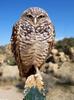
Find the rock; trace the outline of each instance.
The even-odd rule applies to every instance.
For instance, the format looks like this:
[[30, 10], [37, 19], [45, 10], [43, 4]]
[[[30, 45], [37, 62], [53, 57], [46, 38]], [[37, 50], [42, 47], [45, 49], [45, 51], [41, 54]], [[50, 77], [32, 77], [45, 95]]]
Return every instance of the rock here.
[[53, 55], [54, 63], [59, 63], [60, 60], [58, 56]]
[[49, 69], [48, 67], [49, 72], [54, 72], [55, 71], [56, 72], [57, 71], [59, 67], [58, 64], [55, 64], [51, 62], [49, 62]]
[[48, 74], [51, 72], [52, 72], [56, 71], [59, 67], [57, 63], [56, 63], [48, 62], [50, 63], [46, 63], [41, 67], [40, 71], [45, 73]]
[[70, 58], [73, 63], [74, 61], [74, 47], [71, 47], [69, 51], [70, 53]]
[[[47, 58], [46, 63], [53, 62], [51, 63], [56, 63], [60, 65], [60, 64], [63, 65], [61, 64], [67, 61], [70, 61], [70, 59], [68, 55], [66, 55], [63, 51], [59, 52], [57, 49], [52, 49], [52, 50], [48, 57]], [[71, 54], [71, 53], [70, 52], [70, 54]], [[73, 54], [72, 53], [72, 55], [73, 55]]]
[[46, 73], [48, 73], [49, 64], [47, 63], [46, 63], [41, 67], [40, 71]]
[[51, 53], [54, 55], [57, 55], [58, 54], [58, 50], [56, 49], [52, 49]]
[[59, 56], [60, 62], [64, 62], [67, 61], [66, 54], [65, 56], [64, 52], [59, 52]]
[[68, 62], [70, 62], [70, 59], [68, 55], [65, 55]]
[[47, 63], [51, 62], [55, 63], [55, 62], [54, 58], [52, 54], [51, 54], [47, 57], [46, 62]]
[[52, 50], [48, 57], [47, 58], [46, 63], [50, 62], [57, 63], [59, 62], [59, 53], [57, 49], [52, 49]]
[[59, 63], [60, 59], [59, 61], [59, 56], [54, 55], [50, 54], [47, 59], [46, 62], [47, 63], [51, 62], [54, 63]]

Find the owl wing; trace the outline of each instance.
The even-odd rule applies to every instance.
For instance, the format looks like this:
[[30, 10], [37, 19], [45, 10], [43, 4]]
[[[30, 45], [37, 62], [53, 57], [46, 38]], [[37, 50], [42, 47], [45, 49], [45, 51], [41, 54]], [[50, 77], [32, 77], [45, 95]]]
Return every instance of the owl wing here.
[[16, 62], [16, 63], [20, 60], [18, 59], [19, 57], [19, 43], [18, 39], [19, 33], [18, 35], [19, 27], [17, 22], [14, 27], [13, 25], [11, 40], [11, 49], [14, 55]]
[[[17, 23], [13, 26], [11, 40], [11, 48], [15, 58], [16, 62], [18, 66], [19, 72], [19, 74], [22, 78], [23, 76], [27, 77], [27, 76], [26, 70], [28, 69], [30, 69], [28, 67], [24, 68], [26, 67], [24, 66], [22, 62], [23, 62], [22, 59], [24, 58], [21, 58], [21, 45], [22, 47], [24, 46], [19, 44], [24, 41], [23, 40], [22, 38], [24, 38], [20, 36], [24, 36], [21, 34], [23, 34], [22, 30], [23, 31], [22, 29], [20, 32], [20, 30], [21, 25], [19, 21], [18, 23]], [[26, 69], [25, 71], [24, 69], [25, 69]], [[24, 33], [24, 34], [25, 34], [26, 33]], [[25, 38], [24, 39], [25, 41]]]
[[52, 23], [49, 24], [50, 31], [48, 32], [49, 36], [49, 41], [48, 39], [49, 47], [49, 51], [51, 51], [54, 46], [55, 42], [55, 29]]

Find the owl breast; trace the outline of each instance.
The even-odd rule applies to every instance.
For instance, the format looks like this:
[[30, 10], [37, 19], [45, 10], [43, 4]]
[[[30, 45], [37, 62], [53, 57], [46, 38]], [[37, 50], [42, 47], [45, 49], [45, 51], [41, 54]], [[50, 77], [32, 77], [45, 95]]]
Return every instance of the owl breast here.
[[36, 27], [34, 27], [28, 23], [22, 23], [24, 24], [20, 24], [19, 39], [20, 42], [19, 43], [20, 56], [22, 60], [23, 65], [29, 66], [33, 65], [39, 67], [40, 67], [40, 66], [45, 60], [47, 56], [48, 52], [49, 45], [47, 41], [48, 41], [49, 37], [49, 34], [48, 34], [50, 30], [49, 27], [45, 26], [45, 24], [40, 25]]

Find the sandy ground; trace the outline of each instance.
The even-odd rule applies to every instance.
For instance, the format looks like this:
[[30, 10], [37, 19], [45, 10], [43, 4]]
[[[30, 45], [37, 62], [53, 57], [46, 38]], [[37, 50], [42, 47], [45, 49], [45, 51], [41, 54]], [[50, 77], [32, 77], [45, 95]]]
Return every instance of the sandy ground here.
[[16, 87], [12, 86], [3, 86], [5, 87], [1, 86], [0, 89], [0, 100], [23, 100], [23, 93], [19, 91], [18, 90]]

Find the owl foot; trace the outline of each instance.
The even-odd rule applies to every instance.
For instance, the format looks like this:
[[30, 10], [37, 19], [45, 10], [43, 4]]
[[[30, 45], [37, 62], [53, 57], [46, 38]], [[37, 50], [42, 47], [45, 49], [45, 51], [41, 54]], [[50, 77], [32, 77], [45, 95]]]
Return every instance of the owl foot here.
[[36, 75], [32, 75], [28, 77], [25, 83], [25, 89], [27, 87], [31, 88], [32, 87], [36, 87], [40, 90], [44, 88], [44, 83], [41, 76], [39, 75], [41, 74], [34, 74]]

